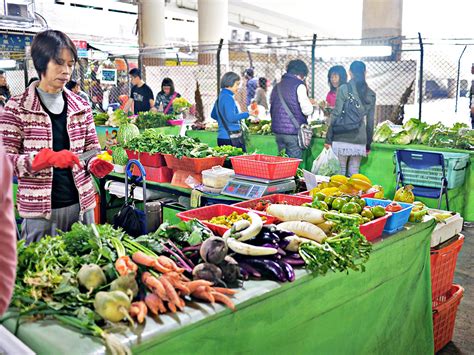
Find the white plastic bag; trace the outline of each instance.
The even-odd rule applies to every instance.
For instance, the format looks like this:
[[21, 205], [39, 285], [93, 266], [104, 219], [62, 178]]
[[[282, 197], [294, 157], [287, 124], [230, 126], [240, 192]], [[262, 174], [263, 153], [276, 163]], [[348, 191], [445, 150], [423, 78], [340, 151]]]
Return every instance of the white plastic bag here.
[[317, 175], [330, 176], [335, 175], [340, 173], [340, 164], [338, 159], [331, 147], [327, 149], [325, 147], [323, 150], [313, 163], [312, 169], [312, 173]]

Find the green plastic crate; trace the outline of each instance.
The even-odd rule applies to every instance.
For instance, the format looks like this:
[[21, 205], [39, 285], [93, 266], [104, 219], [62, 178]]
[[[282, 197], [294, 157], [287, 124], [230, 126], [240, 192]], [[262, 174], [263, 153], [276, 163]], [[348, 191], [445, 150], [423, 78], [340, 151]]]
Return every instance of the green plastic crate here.
[[[446, 172], [446, 177], [448, 181], [448, 189], [452, 189], [460, 186], [464, 184], [466, 172], [469, 164], [469, 154], [465, 153], [437, 152], [435, 151], [419, 151], [423, 152], [441, 153], [444, 157]], [[404, 183], [419, 186], [426, 187], [441, 188], [442, 171], [441, 167], [434, 167], [427, 169], [412, 169], [402, 162], [402, 167], [404, 174]], [[398, 175], [398, 163], [396, 160], [396, 151], [394, 154], [394, 160], [396, 163], [396, 171]]]

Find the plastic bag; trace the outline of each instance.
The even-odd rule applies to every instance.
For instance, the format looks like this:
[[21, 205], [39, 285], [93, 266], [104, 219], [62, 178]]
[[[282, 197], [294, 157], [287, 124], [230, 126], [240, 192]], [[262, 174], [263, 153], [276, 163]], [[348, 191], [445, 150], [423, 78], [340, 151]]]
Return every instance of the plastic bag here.
[[331, 147], [327, 149], [324, 148], [323, 150], [313, 163], [312, 169], [312, 173], [317, 175], [330, 176], [334, 175], [339, 174], [340, 170], [340, 164], [338, 159]]

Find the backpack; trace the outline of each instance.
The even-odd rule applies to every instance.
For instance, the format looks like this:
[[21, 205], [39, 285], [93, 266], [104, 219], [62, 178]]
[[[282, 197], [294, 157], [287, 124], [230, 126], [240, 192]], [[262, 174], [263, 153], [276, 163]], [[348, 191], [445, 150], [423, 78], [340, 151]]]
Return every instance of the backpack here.
[[358, 130], [362, 123], [364, 115], [360, 110], [361, 104], [354, 95], [351, 88], [351, 84], [348, 84], [348, 95], [344, 102], [342, 112], [339, 117], [335, 117], [332, 123], [332, 128], [334, 133], [345, 133]]

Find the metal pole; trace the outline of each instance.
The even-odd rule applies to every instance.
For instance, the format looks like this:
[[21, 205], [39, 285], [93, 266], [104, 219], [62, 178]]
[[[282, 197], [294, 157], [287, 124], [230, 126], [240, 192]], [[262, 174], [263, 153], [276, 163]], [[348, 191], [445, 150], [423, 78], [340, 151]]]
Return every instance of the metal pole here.
[[422, 38], [420, 32], [418, 32], [418, 36], [420, 48], [420, 66], [419, 87], [419, 119], [421, 122], [422, 115], [422, 111], [423, 91], [423, 73], [424, 55], [424, 51]]
[[25, 85], [25, 89], [27, 88], [28, 82], [29, 81], [28, 74], [28, 60], [26, 57], [24, 60], [23, 67], [24, 77]]
[[311, 98], [315, 99], [314, 98], [315, 80], [315, 51], [317, 36], [317, 34], [313, 34], [312, 45], [311, 53], [312, 59], [311, 57], [312, 62], [311, 65], [312, 69], [311, 78]]
[[217, 66], [217, 96], [219, 96], [220, 90], [220, 79], [221, 75], [220, 60], [220, 55], [223, 44], [223, 39], [221, 38], [219, 43], [217, 52], [216, 56]]
[[250, 68], [254, 69], [253, 62], [251, 54], [249, 50], [247, 50], [247, 54], [249, 62], [249, 68]]
[[455, 108], [455, 113], [457, 113], [458, 106], [459, 90], [460, 69], [461, 59], [467, 47], [467, 45], [466, 44], [458, 60], [457, 77], [456, 93]]

